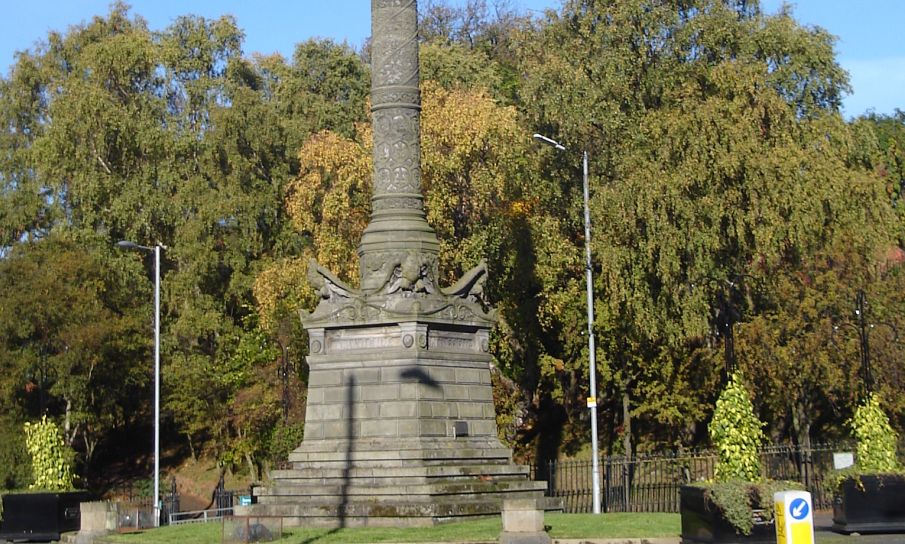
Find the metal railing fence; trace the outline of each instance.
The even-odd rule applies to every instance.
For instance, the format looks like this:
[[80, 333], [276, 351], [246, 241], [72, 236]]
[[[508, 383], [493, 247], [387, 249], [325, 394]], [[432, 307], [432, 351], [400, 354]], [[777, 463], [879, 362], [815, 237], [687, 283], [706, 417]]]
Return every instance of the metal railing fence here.
[[[628, 458], [624, 456], [606, 456], [601, 459], [601, 507], [604, 512], [679, 512], [679, 489], [682, 485], [713, 478], [718, 456], [714, 450], [693, 450], [650, 454], [638, 454]], [[853, 452], [853, 445], [839, 443], [835, 444], [818, 444], [805, 448], [789, 445], [770, 445], [761, 450], [762, 473], [766, 479], [798, 481], [811, 493], [815, 508], [822, 509], [832, 507], [832, 492], [825, 483], [827, 475], [833, 468], [833, 452]], [[531, 465], [531, 479], [547, 481], [546, 496], [562, 498], [566, 513], [592, 512], [592, 464], [590, 460], [570, 460]]]

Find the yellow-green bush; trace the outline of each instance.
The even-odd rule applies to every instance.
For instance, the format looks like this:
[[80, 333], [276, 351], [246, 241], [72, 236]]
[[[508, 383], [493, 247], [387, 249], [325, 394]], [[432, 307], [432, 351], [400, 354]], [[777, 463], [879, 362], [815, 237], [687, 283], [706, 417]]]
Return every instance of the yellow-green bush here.
[[39, 423], [25, 423], [26, 447], [32, 458], [32, 465], [34, 480], [29, 489], [64, 490], [73, 489], [72, 459], [73, 453], [70, 447], [66, 445], [58, 427], [44, 415]]

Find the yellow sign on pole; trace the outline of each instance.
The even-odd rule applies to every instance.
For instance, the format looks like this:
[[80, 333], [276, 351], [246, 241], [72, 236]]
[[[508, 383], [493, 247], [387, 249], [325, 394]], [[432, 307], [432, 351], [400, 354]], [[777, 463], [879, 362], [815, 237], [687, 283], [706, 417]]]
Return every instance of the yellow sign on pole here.
[[590, 396], [588, 397], [587, 398], [587, 406], [588, 408], [592, 408], [597, 406], [597, 401], [596, 397], [592, 397]]
[[814, 544], [813, 511], [810, 493], [802, 491], [782, 491], [774, 494], [775, 524], [778, 544]]

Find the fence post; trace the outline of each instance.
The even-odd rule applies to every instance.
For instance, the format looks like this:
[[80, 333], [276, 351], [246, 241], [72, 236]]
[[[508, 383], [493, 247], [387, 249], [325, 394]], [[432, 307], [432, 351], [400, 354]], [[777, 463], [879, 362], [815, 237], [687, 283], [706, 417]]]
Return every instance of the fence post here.
[[173, 512], [178, 512], [180, 509], [180, 500], [178, 492], [178, 488], [176, 478], [174, 475], [171, 479], [171, 488], [170, 511]]
[[630, 453], [626, 453], [625, 457], [625, 461], [622, 468], [623, 476], [623, 490], [624, 512], [631, 512], [631, 503], [630, 494], [632, 471], [632, 466], [633, 460]]
[[609, 491], [611, 463], [610, 457], [606, 456], [602, 464], [603, 470], [602, 479], [603, 477], [602, 494], [602, 503], [601, 507], [603, 512], [605, 513], [609, 512]]
[[551, 460], [547, 460], [547, 482], [548, 492], [551, 496], [555, 496], [555, 492], [556, 488], [554, 472], [556, 471], [555, 461]]

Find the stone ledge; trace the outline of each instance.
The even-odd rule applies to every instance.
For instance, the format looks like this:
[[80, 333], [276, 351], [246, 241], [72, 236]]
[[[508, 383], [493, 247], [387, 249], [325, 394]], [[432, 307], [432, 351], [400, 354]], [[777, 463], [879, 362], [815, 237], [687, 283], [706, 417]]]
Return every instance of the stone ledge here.
[[485, 476], [501, 477], [506, 476], [527, 477], [529, 471], [528, 467], [509, 463], [477, 464], [408, 465], [404, 466], [384, 464], [363, 465], [357, 464], [349, 469], [348, 462], [322, 462], [305, 464], [304, 468], [277, 470], [271, 472], [271, 478], [275, 480], [286, 480], [297, 479], [301, 480], [331, 478], [417, 478], [426, 481], [437, 479], [471, 478]]

